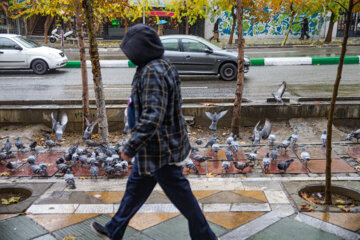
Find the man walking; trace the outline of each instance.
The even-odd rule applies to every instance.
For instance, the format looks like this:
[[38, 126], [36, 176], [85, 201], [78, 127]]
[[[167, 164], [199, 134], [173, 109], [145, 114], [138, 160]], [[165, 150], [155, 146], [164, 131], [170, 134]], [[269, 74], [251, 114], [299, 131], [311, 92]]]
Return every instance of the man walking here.
[[304, 40], [304, 36], [308, 37], [306, 38], [309, 39], [310, 37], [307, 33], [307, 32], [309, 29], [309, 25], [307, 17], [304, 17], [302, 25], [301, 34], [300, 40]]
[[215, 23], [214, 25], [213, 34], [213, 36], [208, 40], [210, 41], [214, 39], [218, 42], [219, 42], [219, 34], [218, 30], [220, 21], [220, 18], [218, 18]]
[[172, 202], [187, 219], [191, 238], [195, 240], [213, 240], [218, 239], [209, 226], [191, 190], [188, 180], [183, 176], [181, 164], [189, 155], [190, 148], [185, 121], [181, 111], [182, 100], [180, 89], [180, 81], [176, 68], [163, 57], [164, 49], [160, 40], [155, 30], [149, 26], [142, 24], [137, 24], [129, 29], [124, 38], [120, 47], [129, 59], [138, 66], [132, 82], [131, 102], [128, 107], [129, 126], [132, 130], [130, 138], [121, 152], [122, 159], [129, 161], [135, 156], [135, 162], [127, 183], [126, 190], [120, 206], [116, 214], [104, 227], [96, 222], [92, 223], [91, 227], [97, 234], [105, 239], [121, 240], [124, 234], [129, 221], [144, 203], [151, 193], [157, 182]]

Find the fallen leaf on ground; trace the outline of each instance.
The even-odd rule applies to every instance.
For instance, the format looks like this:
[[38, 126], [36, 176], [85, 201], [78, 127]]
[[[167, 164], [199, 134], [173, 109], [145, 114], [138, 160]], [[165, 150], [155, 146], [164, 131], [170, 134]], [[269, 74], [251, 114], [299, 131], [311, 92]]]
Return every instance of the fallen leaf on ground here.
[[88, 177], [80, 177], [78, 178], [83, 180], [85, 179], [88, 179]]
[[73, 234], [72, 235], [68, 235], [63, 238], [63, 240], [76, 240], [77, 238], [77, 236]]
[[344, 204], [346, 202], [343, 200], [339, 199], [334, 202], [341, 204]]
[[211, 178], [213, 178], [217, 176], [218, 175], [213, 173], [210, 173], [206, 174], [206, 177]]
[[1, 201], [3, 205], [8, 205], [14, 203], [16, 203], [20, 201], [20, 197], [11, 197], [8, 199], [2, 198]]
[[204, 103], [203, 106], [215, 106], [217, 104], [215, 103]]
[[9, 172], [2, 172], [1, 174], [0, 172], [0, 176], [9, 176], [12, 174]]
[[304, 211], [314, 211], [315, 209], [315, 207], [309, 204], [303, 204], [305, 205], [301, 205], [301, 210]]

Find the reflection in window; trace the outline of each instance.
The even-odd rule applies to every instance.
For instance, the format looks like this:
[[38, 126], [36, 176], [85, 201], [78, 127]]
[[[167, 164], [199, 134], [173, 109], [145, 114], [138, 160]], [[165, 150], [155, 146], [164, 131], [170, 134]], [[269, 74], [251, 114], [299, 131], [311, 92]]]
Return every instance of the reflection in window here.
[[162, 40], [162, 42], [163, 45], [165, 50], [170, 51], [180, 51], [178, 41], [177, 39], [166, 39]]
[[184, 39], [182, 40], [184, 51], [187, 52], [205, 52], [208, 48], [207, 46], [202, 43], [195, 40], [188, 39]]
[[0, 49], [16, 49], [14, 48], [18, 45], [15, 42], [9, 39], [5, 38], [0, 38]]

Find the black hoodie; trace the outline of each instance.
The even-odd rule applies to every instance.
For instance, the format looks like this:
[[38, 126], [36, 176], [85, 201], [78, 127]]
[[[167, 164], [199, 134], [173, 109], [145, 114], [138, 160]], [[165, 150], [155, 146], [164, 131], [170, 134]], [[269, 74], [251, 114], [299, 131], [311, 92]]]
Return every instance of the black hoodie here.
[[120, 47], [125, 54], [128, 58], [130, 60], [135, 64], [141, 67], [145, 65], [152, 60], [157, 59], [163, 57], [164, 49], [159, 37], [156, 32], [153, 28], [147, 25], [143, 24], [137, 24], [130, 28], [125, 35]]

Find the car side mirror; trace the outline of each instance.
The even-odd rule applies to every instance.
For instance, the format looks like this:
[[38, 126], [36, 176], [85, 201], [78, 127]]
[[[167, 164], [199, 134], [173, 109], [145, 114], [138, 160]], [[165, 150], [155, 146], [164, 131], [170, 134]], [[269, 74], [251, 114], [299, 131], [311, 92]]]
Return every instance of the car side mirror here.
[[22, 51], [20, 50], [22, 50], [24, 49], [20, 46], [18, 45], [17, 44], [14, 48], [14, 49]]
[[213, 50], [211, 49], [207, 49], [204, 51], [208, 54], [212, 54], [213, 52]]

